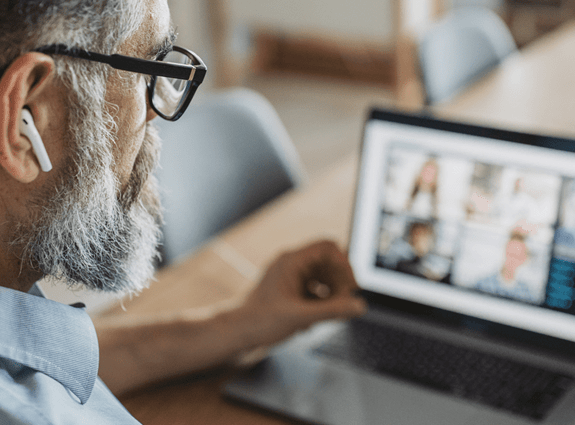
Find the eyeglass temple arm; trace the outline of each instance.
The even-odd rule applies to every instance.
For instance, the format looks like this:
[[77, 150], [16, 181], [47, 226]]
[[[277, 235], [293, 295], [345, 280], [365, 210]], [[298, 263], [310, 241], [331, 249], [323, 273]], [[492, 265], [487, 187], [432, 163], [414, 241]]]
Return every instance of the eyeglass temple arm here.
[[69, 48], [64, 45], [52, 45], [35, 50], [43, 53], [64, 55], [107, 64], [116, 69], [151, 75], [161, 76], [186, 80], [193, 80], [201, 84], [207, 71], [200, 66], [177, 64], [146, 60], [117, 54], [109, 55], [86, 51], [79, 49]]

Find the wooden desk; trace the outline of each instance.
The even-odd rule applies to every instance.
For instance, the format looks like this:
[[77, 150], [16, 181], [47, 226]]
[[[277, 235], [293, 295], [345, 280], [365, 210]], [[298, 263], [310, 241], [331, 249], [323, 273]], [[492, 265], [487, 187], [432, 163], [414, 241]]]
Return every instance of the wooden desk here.
[[[158, 281], [140, 296], [127, 304], [128, 313], [139, 313], [201, 305], [236, 296], [250, 287], [266, 265], [282, 250], [291, 248], [316, 238], [329, 237], [345, 246], [349, 227], [357, 162], [357, 157], [351, 157], [335, 167], [323, 177], [303, 190], [289, 194], [212, 241], [196, 254], [158, 275]], [[575, 25], [569, 25], [518, 56], [511, 58], [500, 68], [463, 95], [447, 104], [434, 108], [434, 112], [442, 116], [523, 129], [575, 135]], [[203, 377], [194, 377], [132, 394], [122, 398], [125, 405], [143, 424], [284, 424], [289, 422], [266, 414], [228, 403], [219, 396], [219, 386], [227, 372], [219, 372]]]

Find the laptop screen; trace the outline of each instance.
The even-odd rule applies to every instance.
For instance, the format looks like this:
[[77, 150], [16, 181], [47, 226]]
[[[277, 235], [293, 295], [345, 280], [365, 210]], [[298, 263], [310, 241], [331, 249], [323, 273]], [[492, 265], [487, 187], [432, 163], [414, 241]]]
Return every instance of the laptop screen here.
[[575, 141], [498, 130], [382, 111], [374, 111], [366, 123], [349, 255], [359, 284], [363, 289], [568, 340], [575, 341], [575, 152]]

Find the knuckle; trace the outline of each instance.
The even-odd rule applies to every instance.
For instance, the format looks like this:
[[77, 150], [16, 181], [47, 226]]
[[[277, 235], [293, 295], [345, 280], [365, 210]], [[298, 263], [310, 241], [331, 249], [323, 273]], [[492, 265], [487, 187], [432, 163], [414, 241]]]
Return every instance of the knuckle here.
[[332, 255], [340, 250], [333, 241], [329, 240], [322, 240], [315, 243], [310, 247], [317, 256], [321, 258], [322, 257]]
[[340, 259], [342, 255], [342, 252], [339, 247], [335, 242], [331, 241], [322, 241], [321, 244], [321, 252], [320, 252], [322, 259], [327, 260]]
[[289, 263], [293, 255], [291, 252], [282, 252], [277, 258], [276, 263], [281, 264]]
[[336, 243], [332, 240], [325, 239], [318, 242], [323, 249], [330, 250], [337, 250], [339, 249]]

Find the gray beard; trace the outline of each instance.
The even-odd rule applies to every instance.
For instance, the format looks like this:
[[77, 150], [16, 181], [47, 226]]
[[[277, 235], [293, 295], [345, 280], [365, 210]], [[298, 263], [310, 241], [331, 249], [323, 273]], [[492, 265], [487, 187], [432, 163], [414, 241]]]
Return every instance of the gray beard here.
[[136, 159], [133, 171], [127, 186], [119, 194], [117, 180], [111, 168], [111, 154], [108, 148], [107, 158], [94, 158], [94, 152], [79, 148], [56, 178], [54, 188], [37, 194], [29, 209], [31, 218], [27, 224], [17, 223], [15, 227], [12, 246], [19, 248], [23, 263], [40, 272], [50, 280], [64, 281], [71, 287], [84, 287], [99, 291], [119, 293], [137, 293], [147, 286], [152, 278], [154, 270], [154, 259], [158, 257], [157, 249], [160, 238], [161, 211], [156, 179], [153, 175], [159, 152], [159, 138], [154, 127], [148, 123], [142, 147]]

